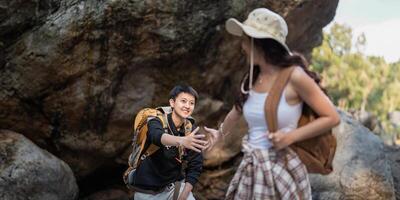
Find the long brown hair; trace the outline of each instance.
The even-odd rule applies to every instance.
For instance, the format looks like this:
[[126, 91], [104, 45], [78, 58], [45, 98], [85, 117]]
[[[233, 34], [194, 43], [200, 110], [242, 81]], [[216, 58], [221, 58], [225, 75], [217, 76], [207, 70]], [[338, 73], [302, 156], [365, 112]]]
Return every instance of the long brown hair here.
[[[281, 44], [276, 41], [272, 39], [254, 39], [254, 45], [262, 49], [264, 53], [265, 58], [267, 62], [273, 65], [278, 66], [283, 68], [293, 66], [300, 66], [319, 86], [326, 94], [326, 92], [320, 84], [321, 80], [320, 76], [316, 73], [309, 70], [308, 67], [308, 63], [304, 57], [304, 56], [298, 53], [294, 53], [290, 54]], [[235, 101], [235, 106], [237, 110], [242, 111], [243, 105], [248, 98], [248, 94], [243, 94], [240, 89]], [[260, 72], [260, 67], [257, 65], [254, 66], [253, 81], [253, 85], [255, 82]], [[248, 71], [243, 77], [241, 83], [244, 81], [245, 90], [249, 90], [248, 86], [249, 80], [249, 75]]]

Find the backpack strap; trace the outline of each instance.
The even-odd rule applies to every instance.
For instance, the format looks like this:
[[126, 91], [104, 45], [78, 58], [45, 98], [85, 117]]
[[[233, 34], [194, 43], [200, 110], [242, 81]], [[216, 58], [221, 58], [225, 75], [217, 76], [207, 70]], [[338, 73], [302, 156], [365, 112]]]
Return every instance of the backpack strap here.
[[181, 181], [176, 181], [174, 185], [174, 187], [173, 200], [177, 200], [179, 196], [180, 192], [181, 185]]
[[294, 70], [294, 67], [283, 68], [282, 70], [278, 75], [277, 79], [275, 80], [269, 93], [266, 99], [265, 106], [265, 116], [267, 123], [268, 128], [270, 133], [276, 132], [278, 129], [278, 120], [277, 115], [278, 107], [283, 91], [283, 90], [287, 83], [293, 70]]
[[191, 120], [187, 119], [186, 119], [184, 123], [185, 135], [185, 136], [189, 135], [192, 131], [193, 125]]
[[[188, 119], [185, 119], [184, 123], [184, 127], [185, 135], [186, 136], [190, 134], [191, 134], [193, 126], [192, 121]], [[180, 146], [178, 147], [178, 151], [179, 155], [178, 155], [179, 160], [183, 161], [184, 148], [183, 146]]]
[[[148, 121], [152, 119], [157, 118], [160, 120], [163, 127], [164, 132], [167, 133], [168, 131], [168, 126], [167, 115], [159, 111], [157, 112], [157, 116], [148, 118]], [[143, 156], [145, 156], [146, 157], [151, 155], [156, 152], [159, 148], [157, 145], [151, 144], [149, 146], [144, 152]]]
[[172, 113], [172, 108], [169, 106], [160, 106], [162, 107], [157, 107], [156, 109], [161, 112], [161, 113], [166, 114]]

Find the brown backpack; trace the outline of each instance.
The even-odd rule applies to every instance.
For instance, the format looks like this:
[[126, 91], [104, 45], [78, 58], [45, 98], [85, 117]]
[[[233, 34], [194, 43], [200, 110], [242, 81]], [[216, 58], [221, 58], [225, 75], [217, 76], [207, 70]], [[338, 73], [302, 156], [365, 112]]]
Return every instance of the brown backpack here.
[[[135, 118], [134, 122], [133, 131], [132, 152], [129, 157], [128, 162], [129, 167], [128, 167], [123, 176], [123, 179], [127, 187], [133, 190], [137, 189], [133, 185], [133, 180], [131, 180], [132, 174], [136, 170], [143, 160], [150, 156], [160, 148], [154, 144], [150, 144], [147, 148], [145, 145], [148, 133], [148, 128], [147, 123], [150, 119], [157, 118], [161, 121], [163, 128], [165, 133], [168, 133], [168, 125], [167, 114], [171, 113], [172, 109], [169, 107], [159, 107], [157, 108], [145, 108], [139, 111]], [[185, 120], [184, 126], [186, 135], [191, 133], [192, 127], [191, 117], [190, 120]], [[179, 157], [181, 157], [183, 153], [183, 147], [179, 147]]]
[[[333, 171], [332, 164], [336, 148], [336, 139], [333, 135], [331, 130], [327, 131], [327, 132], [312, 138], [292, 144], [290, 148], [294, 150], [305, 165], [309, 173], [328, 174]], [[274, 132], [278, 131], [277, 112], [278, 106], [281, 98], [286, 98], [282, 96], [283, 90], [287, 83], [294, 68], [295, 67], [289, 67], [284, 69], [278, 76], [270, 92], [267, 97], [265, 105], [265, 113], [269, 131]], [[299, 120], [298, 127], [301, 127], [309, 123], [317, 118], [317, 116], [308, 105], [304, 105], [303, 108], [302, 115]]]

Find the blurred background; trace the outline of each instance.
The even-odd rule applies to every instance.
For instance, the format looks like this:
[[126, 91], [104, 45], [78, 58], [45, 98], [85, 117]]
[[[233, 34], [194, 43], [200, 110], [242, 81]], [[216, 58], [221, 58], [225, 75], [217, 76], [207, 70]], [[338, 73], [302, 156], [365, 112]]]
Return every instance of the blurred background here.
[[399, 111], [400, 101], [399, 95], [400, 87], [400, 73], [399, 69], [400, 57], [400, 38], [396, 36], [400, 35], [400, 15], [396, 10], [400, 8], [400, 2], [392, 0], [381, 1], [377, 0], [362, 1], [358, 0], [340, 1], [333, 21], [324, 28], [324, 39], [321, 46], [313, 50], [311, 68], [321, 73], [324, 80], [324, 84], [335, 103], [338, 107], [351, 113], [366, 126], [382, 137], [386, 144], [400, 144], [399, 136], [400, 130], [400, 115]]

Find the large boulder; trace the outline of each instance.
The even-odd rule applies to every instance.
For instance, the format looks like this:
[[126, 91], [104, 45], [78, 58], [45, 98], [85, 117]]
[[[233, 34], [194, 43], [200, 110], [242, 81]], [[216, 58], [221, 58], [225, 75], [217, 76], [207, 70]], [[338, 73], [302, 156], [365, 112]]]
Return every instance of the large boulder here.
[[385, 151], [384, 144], [382, 140], [365, 127], [345, 113], [341, 112], [341, 124], [333, 130], [337, 140], [337, 148], [333, 164], [334, 171], [330, 174], [325, 176], [312, 174], [310, 176], [313, 192], [313, 198], [318, 199], [330, 199], [335, 200], [344, 199], [377, 200], [379, 199], [384, 200], [395, 199], [394, 186], [391, 165]]
[[400, 198], [400, 147], [398, 146], [386, 146], [385, 149], [385, 151], [389, 159], [392, 171], [393, 178], [395, 191], [396, 199], [397, 200], [399, 200]]
[[60, 7], [67, 6], [77, 1], [78, 0], [68, 0], [64, 1], [54, 0], [27, 0], [23, 1], [4, 1], [0, 3], [0, 43], [1, 51], [10, 44], [12, 44], [16, 38], [35, 27], [42, 24], [46, 21], [46, 17], [57, 11]]
[[73, 200], [78, 198], [78, 187], [72, 171], [68, 165], [48, 152], [38, 147], [22, 135], [11, 131], [0, 130], [0, 199], [9, 200], [22, 200], [26, 199], [39, 200]]
[[[234, 0], [208, 1], [120, 0], [92, 0], [82, 1], [72, 0], [63, 2], [47, 0], [23, 9], [28, 11], [20, 18], [27, 27], [21, 30], [11, 29], [4, 35], [17, 34], [18, 38], [10, 39], [0, 57], [0, 127], [21, 133], [43, 148], [58, 156], [70, 165], [78, 179], [86, 176], [110, 162], [115, 162], [129, 149], [132, 118], [138, 110], [144, 107], [162, 105], [168, 103], [168, 91], [178, 82], [188, 82], [198, 90], [203, 100], [208, 99], [225, 102], [220, 112], [198, 123], [215, 125], [221, 113], [225, 113], [231, 106], [234, 98], [233, 92], [238, 88], [239, 82], [247, 67], [243, 58], [240, 54], [240, 44], [238, 38], [228, 35], [224, 28], [224, 23], [230, 16], [244, 20], [248, 12], [257, 7], [267, 7], [283, 15], [288, 21], [290, 31], [288, 38], [289, 46], [308, 55], [312, 48], [321, 43], [321, 29], [333, 19], [338, 0], [299, 0], [265, 1], [252, 0], [248, 1]], [[11, 27], [19, 27], [18, 23], [11, 18], [19, 17], [19, 13], [6, 13], [2, 22], [12, 22]], [[11, 0], [12, 9], [16, 8], [19, 1]], [[35, 14], [30, 8], [39, 8]]]

